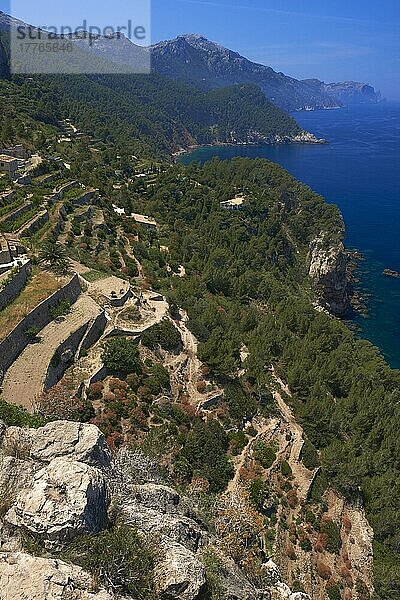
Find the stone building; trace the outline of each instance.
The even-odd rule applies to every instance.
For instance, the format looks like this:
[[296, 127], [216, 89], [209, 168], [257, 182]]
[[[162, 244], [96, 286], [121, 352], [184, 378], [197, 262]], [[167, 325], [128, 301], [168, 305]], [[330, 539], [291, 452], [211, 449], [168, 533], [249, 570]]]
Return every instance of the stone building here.
[[0, 172], [4, 172], [9, 174], [12, 176], [15, 174], [19, 167], [19, 160], [14, 157], [3, 154], [1, 154], [0, 157]]

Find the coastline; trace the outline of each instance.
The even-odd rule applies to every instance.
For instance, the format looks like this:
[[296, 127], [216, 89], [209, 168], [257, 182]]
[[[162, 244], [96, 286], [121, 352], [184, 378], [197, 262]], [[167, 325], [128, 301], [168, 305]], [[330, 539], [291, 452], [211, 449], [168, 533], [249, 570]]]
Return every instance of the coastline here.
[[258, 147], [288, 145], [324, 145], [329, 143], [325, 138], [318, 138], [313, 134], [304, 130], [302, 133], [295, 136], [274, 136], [273, 140], [266, 138], [258, 141], [228, 142], [214, 142], [206, 144], [194, 144], [171, 153], [172, 158], [175, 160], [182, 156], [188, 155], [198, 150], [209, 148], [221, 148], [232, 147], [232, 148], [245, 146]]

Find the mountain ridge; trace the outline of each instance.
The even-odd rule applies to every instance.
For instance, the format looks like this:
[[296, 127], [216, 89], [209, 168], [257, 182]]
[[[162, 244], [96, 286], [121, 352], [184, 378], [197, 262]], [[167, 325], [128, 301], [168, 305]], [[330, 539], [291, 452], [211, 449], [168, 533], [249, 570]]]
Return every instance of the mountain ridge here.
[[[370, 85], [357, 82], [326, 83], [316, 79], [297, 80], [260, 63], [256, 63], [198, 34], [185, 34], [174, 39], [160, 42], [151, 47], [152, 66], [155, 71], [170, 77], [192, 81], [196, 81], [202, 85], [216, 87], [237, 83], [252, 83], [260, 86], [266, 96], [285, 110], [299, 110], [333, 108], [338, 108], [347, 103], [360, 101], [381, 101], [381, 95]], [[367, 94], [362, 94], [367, 87]]]

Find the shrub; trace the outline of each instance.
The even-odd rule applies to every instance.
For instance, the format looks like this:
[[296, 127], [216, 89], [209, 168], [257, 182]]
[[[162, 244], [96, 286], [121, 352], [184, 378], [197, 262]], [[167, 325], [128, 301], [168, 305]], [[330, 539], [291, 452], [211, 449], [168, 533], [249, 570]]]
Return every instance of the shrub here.
[[287, 494], [287, 500], [290, 507], [290, 508], [295, 509], [298, 504], [299, 500], [297, 495], [296, 490], [292, 489]]
[[25, 335], [28, 337], [31, 342], [38, 341], [39, 341], [38, 335], [40, 331], [40, 329], [34, 326], [32, 326], [25, 331]]
[[247, 443], [247, 438], [243, 431], [238, 431], [236, 432], [232, 432], [229, 434], [230, 442], [230, 450], [233, 455], [236, 456], [246, 447]]
[[90, 385], [89, 390], [89, 396], [90, 400], [97, 400], [102, 398], [103, 390], [104, 390], [104, 386], [103, 382], [99, 381]]
[[202, 561], [206, 572], [207, 582], [207, 597], [210, 600], [222, 600], [225, 596], [221, 578], [222, 566], [218, 558], [215, 554], [212, 549], [206, 549], [202, 557]]
[[347, 515], [343, 516], [342, 523], [346, 534], [348, 534], [350, 533], [352, 528], [352, 524], [350, 519]]
[[182, 348], [182, 340], [180, 334], [171, 322], [167, 320], [165, 320], [154, 326], [144, 333], [143, 334], [141, 340], [143, 345], [150, 349], [154, 350], [159, 346], [166, 351], [170, 351], [170, 352], [178, 350]]
[[339, 553], [342, 546], [342, 542], [339, 528], [333, 521], [329, 519], [325, 519], [321, 524], [321, 533], [326, 535], [327, 539], [326, 548], [330, 553], [337, 554]]
[[289, 559], [292, 560], [296, 560], [297, 557], [294, 546], [289, 542], [287, 546], [286, 553]]
[[276, 459], [276, 451], [273, 447], [267, 446], [264, 442], [260, 441], [255, 444], [253, 450], [254, 458], [261, 464], [263, 468], [268, 469], [266, 468], [271, 468], [274, 463]]
[[137, 347], [133, 341], [122, 338], [118, 338], [107, 342], [102, 355], [102, 359], [105, 367], [114, 373], [124, 373], [129, 374], [141, 372], [141, 362]]
[[144, 384], [150, 392], [151, 394], [156, 395], [164, 391], [170, 390], [170, 378], [169, 373], [167, 369], [161, 365], [156, 363], [151, 365], [148, 369], [148, 377], [144, 380]]
[[71, 308], [71, 304], [69, 300], [67, 299], [63, 299], [65, 300], [62, 300], [56, 305], [51, 308], [50, 309], [50, 315], [53, 320], [61, 317], [66, 315], [70, 312]]
[[255, 479], [255, 480], [251, 482], [249, 490], [250, 501], [256, 509], [260, 509], [264, 502], [266, 495], [266, 486], [265, 482], [259, 479]]
[[351, 588], [353, 587], [353, 580], [352, 575], [349, 569], [344, 565], [343, 564], [340, 570], [340, 573], [346, 585], [346, 587]]
[[283, 460], [281, 464], [281, 472], [284, 477], [288, 478], [292, 477], [292, 470], [288, 462], [284, 460]]
[[233, 476], [234, 470], [232, 465], [226, 454], [229, 444], [228, 436], [220, 424], [216, 420], [209, 423], [204, 423], [201, 419], [197, 419], [192, 429], [187, 436], [183, 448], [182, 453], [192, 467], [194, 476], [203, 478], [210, 482], [210, 492], [219, 492], [225, 489], [228, 482]]
[[307, 538], [306, 538], [300, 542], [301, 549], [307, 552], [310, 552], [312, 549], [312, 545], [309, 539]]
[[319, 456], [317, 450], [313, 444], [307, 439], [306, 439], [303, 446], [301, 453], [300, 459], [301, 459], [305, 467], [309, 469], [309, 470], [313, 470], [320, 466], [320, 461]]
[[327, 587], [327, 593], [329, 600], [341, 600], [341, 596], [340, 587], [336, 584], [330, 587]]
[[2, 399], [0, 399], [0, 420], [3, 420], [7, 426], [11, 426], [35, 428], [44, 426], [49, 421], [40, 415], [32, 415], [25, 410], [25, 409], [18, 406], [9, 404]]
[[64, 551], [64, 558], [82, 567], [93, 575], [97, 583], [113, 593], [128, 594], [135, 599], [140, 599], [149, 597], [152, 590], [153, 570], [153, 561], [151, 553], [144, 542], [139, 536], [135, 530], [125, 525], [121, 525], [95, 535], [85, 535], [78, 538]]

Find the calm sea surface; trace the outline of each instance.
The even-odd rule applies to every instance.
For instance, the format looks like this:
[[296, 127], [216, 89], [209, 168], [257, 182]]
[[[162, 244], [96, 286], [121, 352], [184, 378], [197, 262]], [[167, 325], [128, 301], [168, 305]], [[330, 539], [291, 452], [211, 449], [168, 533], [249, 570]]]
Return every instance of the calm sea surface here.
[[329, 141], [328, 145], [265, 146], [261, 147], [248, 146], [203, 148], [181, 158], [181, 162], [206, 161], [215, 156], [230, 158], [237, 156], [264, 157], [280, 164], [302, 181], [340, 207], [345, 220], [347, 231], [347, 247], [362, 251], [366, 260], [361, 263], [359, 275], [361, 291], [366, 299], [369, 311], [368, 317], [357, 316], [354, 320], [362, 336], [370, 340], [379, 347], [393, 367], [400, 368], [400, 280], [383, 276], [383, 268], [390, 268], [400, 272], [400, 104], [386, 103], [378, 105], [363, 106], [327, 111], [304, 112], [294, 115], [302, 127]]

